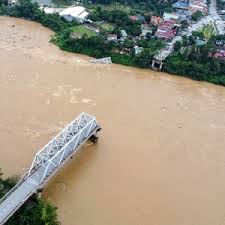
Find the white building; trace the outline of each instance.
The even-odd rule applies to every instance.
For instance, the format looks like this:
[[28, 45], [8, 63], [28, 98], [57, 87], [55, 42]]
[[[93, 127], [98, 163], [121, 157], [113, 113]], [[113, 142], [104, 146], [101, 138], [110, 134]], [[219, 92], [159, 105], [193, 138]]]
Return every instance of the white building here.
[[141, 53], [142, 53], [143, 49], [143, 47], [140, 47], [136, 45], [134, 47], [134, 51], [135, 55], [137, 55]]
[[56, 8], [46, 7], [40, 6], [40, 9], [44, 11], [46, 14], [50, 14], [59, 13], [63, 10], [59, 8]]
[[118, 38], [117, 34], [109, 34], [107, 38], [107, 41], [117, 41], [118, 39]]
[[83, 23], [85, 21], [89, 14], [85, 8], [81, 6], [73, 6], [71, 7], [70, 7], [66, 9], [61, 12], [60, 11], [60, 16], [64, 17], [67, 21], [71, 21], [75, 19], [76, 20], [80, 23]]
[[124, 30], [119, 31], [121, 32], [121, 36], [124, 38], [128, 38], [126, 37], [128, 36], [126, 31]]
[[175, 13], [168, 13], [164, 12], [163, 17], [164, 20], [168, 20], [173, 19], [178, 20], [179, 19], [179, 15], [178, 15]]
[[11, 5], [15, 5], [17, 2], [17, 0], [8, 0], [8, 4]]

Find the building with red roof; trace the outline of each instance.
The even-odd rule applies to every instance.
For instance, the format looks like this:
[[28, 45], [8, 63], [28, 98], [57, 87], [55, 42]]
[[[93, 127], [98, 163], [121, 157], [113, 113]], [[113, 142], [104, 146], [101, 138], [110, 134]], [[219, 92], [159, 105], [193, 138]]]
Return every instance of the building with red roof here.
[[177, 24], [176, 20], [166, 20], [162, 22], [158, 28], [155, 34], [156, 37], [162, 39], [168, 40], [168, 41], [172, 39], [176, 34], [177, 30], [177, 28], [176, 24]]

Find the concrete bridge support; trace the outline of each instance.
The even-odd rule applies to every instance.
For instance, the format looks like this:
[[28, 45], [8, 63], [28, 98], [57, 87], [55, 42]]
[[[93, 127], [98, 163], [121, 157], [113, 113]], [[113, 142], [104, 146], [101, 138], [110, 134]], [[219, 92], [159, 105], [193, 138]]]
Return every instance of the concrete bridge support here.
[[153, 59], [152, 62], [152, 67], [151, 65], [152, 69], [156, 70], [161, 71], [163, 66], [163, 60], [161, 60]]
[[99, 133], [101, 129], [101, 127], [99, 127], [96, 131], [89, 139], [91, 142], [96, 143], [97, 143], [99, 137]]

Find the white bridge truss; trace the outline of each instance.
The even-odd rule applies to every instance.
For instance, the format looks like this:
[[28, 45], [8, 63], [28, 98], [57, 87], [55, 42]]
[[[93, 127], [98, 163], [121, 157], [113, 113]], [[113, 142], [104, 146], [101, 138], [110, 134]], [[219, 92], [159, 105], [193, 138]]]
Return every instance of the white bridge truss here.
[[59, 170], [62, 166], [86, 141], [90, 139], [91, 141], [96, 142], [98, 138], [98, 133], [101, 129], [99, 125], [94, 117], [83, 112], [80, 116], [73, 121], [66, 127], [54, 138], [37, 153], [29, 170], [25, 174], [15, 187], [8, 192], [0, 201], [0, 224], [4, 224], [29, 197], [43, 188], [51, 177]]

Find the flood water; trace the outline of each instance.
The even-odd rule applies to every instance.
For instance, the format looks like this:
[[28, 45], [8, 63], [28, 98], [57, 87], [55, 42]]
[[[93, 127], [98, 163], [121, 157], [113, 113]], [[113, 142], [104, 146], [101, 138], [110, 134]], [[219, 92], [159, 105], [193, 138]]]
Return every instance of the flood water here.
[[195, 81], [162, 73], [116, 65], [95, 65], [89, 63], [89, 57], [62, 52], [48, 41], [52, 33], [47, 29], [35, 23], [17, 19], [0, 17], [0, 163], [5, 175], [23, 174], [25, 169], [31, 165], [34, 154], [67, 124], [82, 112], [87, 112], [96, 116], [103, 129], [97, 145], [88, 145], [58, 173], [45, 189], [44, 196], [58, 207], [59, 219], [63, 225], [225, 225], [225, 87]]

